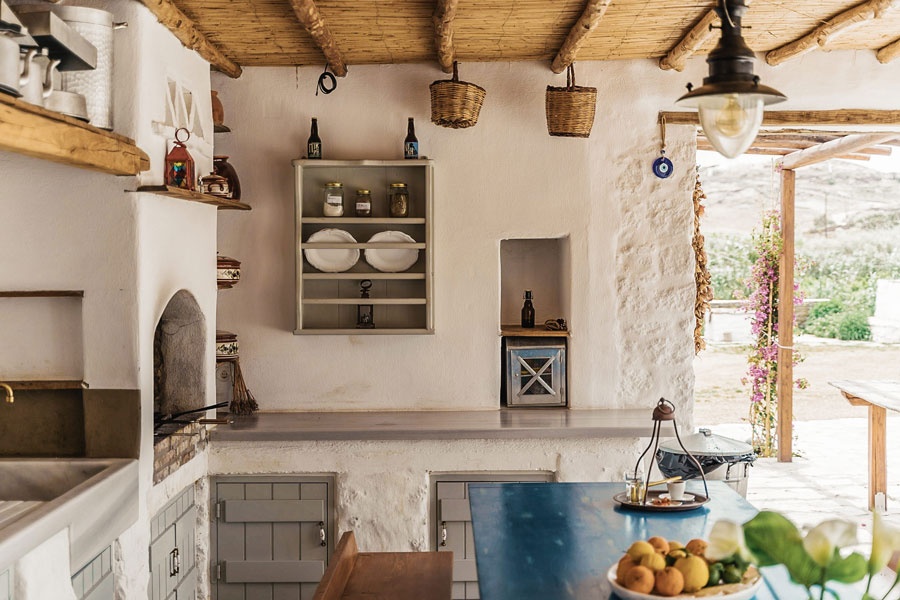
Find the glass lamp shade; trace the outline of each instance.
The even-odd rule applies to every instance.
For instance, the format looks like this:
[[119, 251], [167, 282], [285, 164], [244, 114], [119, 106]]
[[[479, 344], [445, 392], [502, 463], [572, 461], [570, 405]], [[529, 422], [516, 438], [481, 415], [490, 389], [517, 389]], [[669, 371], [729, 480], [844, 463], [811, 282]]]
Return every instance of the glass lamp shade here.
[[725, 94], [705, 97], [698, 104], [699, 119], [703, 130], [711, 145], [721, 154], [729, 158], [734, 158], [745, 152], [751, 145], [755, 139], [760, 127], [764, 112], [764, 103], [758, 96], [750, 95]]

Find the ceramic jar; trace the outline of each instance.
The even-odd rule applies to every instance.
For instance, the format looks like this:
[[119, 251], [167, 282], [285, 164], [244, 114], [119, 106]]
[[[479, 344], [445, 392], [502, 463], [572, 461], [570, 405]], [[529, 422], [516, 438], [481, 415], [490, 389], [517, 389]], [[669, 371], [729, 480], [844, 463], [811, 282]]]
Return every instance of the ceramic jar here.
[[230, 198], [231, 192], [229, 182], [226, 178], [214, 173], [209, 174], [200, 178], [199, 192], [224, 198]]

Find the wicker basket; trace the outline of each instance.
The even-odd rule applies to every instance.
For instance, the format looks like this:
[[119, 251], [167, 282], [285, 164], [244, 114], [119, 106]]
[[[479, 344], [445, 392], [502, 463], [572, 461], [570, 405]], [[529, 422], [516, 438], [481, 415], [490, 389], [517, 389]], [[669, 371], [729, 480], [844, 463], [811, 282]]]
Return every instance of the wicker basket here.
[[583, 87], [575, 85], [574, 67], [570, 64], [567, 70], [567, 87], [547, 86], [545, 106], [548, 132], [551, 136], [572, 137], [579, 137], [586, 138], [590, 136], [595, 114], [597, 89], [593, 87]]
[[467, 128], [476, 124], [486, 92], [483, 88], [471, 83], [459, 81], [457, 63], [453, 62], [453, 79], [435, 81], [430, 86], [431, 108], [431, 121], [436, 125], [452, 128]]

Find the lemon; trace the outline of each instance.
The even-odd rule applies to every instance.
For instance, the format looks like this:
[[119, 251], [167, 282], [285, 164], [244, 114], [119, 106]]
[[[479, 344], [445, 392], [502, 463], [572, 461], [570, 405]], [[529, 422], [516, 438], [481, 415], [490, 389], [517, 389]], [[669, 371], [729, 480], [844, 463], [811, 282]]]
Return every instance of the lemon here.
[[646, 554], [655, 553], [656, 551], [654, 547], [646, 541], [639, 540], [634, 542], [633, 542], [626, 552], [635, 562], [639, 562], [641, 557]]
[[669, 548], [670, 550], [674, 550], [679, 549], [684, 547], [685, 546], [678, 541], [674, 540], [668, 540]]
[[648, 568], [655, 573], [655, 572], [663, 570], [666, 566], [666, 561], [662, 554], [654, 552], [642, 556], [640, 560], [640, 565]]
[[684, 591], [688, 593], [692, 593], [706, 586], [709, 579], [709, 567], [705, 560], [699, 556], [694, 555], [678, 559], [675, 563], [674, 567], [682, 573], [684, 580]]

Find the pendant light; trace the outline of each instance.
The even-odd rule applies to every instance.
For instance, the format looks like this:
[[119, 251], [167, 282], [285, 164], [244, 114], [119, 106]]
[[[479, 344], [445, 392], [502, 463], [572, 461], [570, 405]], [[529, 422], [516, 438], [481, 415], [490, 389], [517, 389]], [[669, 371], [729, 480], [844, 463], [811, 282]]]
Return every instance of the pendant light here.
[[763, 117], [764, 106], [787, 100], [786, 96], [773, 88], [759, 84], [759, 77], [753, 73], [754, 53], [746, 44], [741, 34], [741, 18], [748, 8], [744, 0], [718, 0], [716, 10], [721, 22], [721, 37], [717, 45], [708, 57], [709, 75], [703, 79], [703, 85], [695, 90], [689, 83], [687, 93], [676, 101], [677, 105], [698, 108], [700, 122], [707, 139], [719, 153], [732, 159], [748, 149], [757, 135]]

